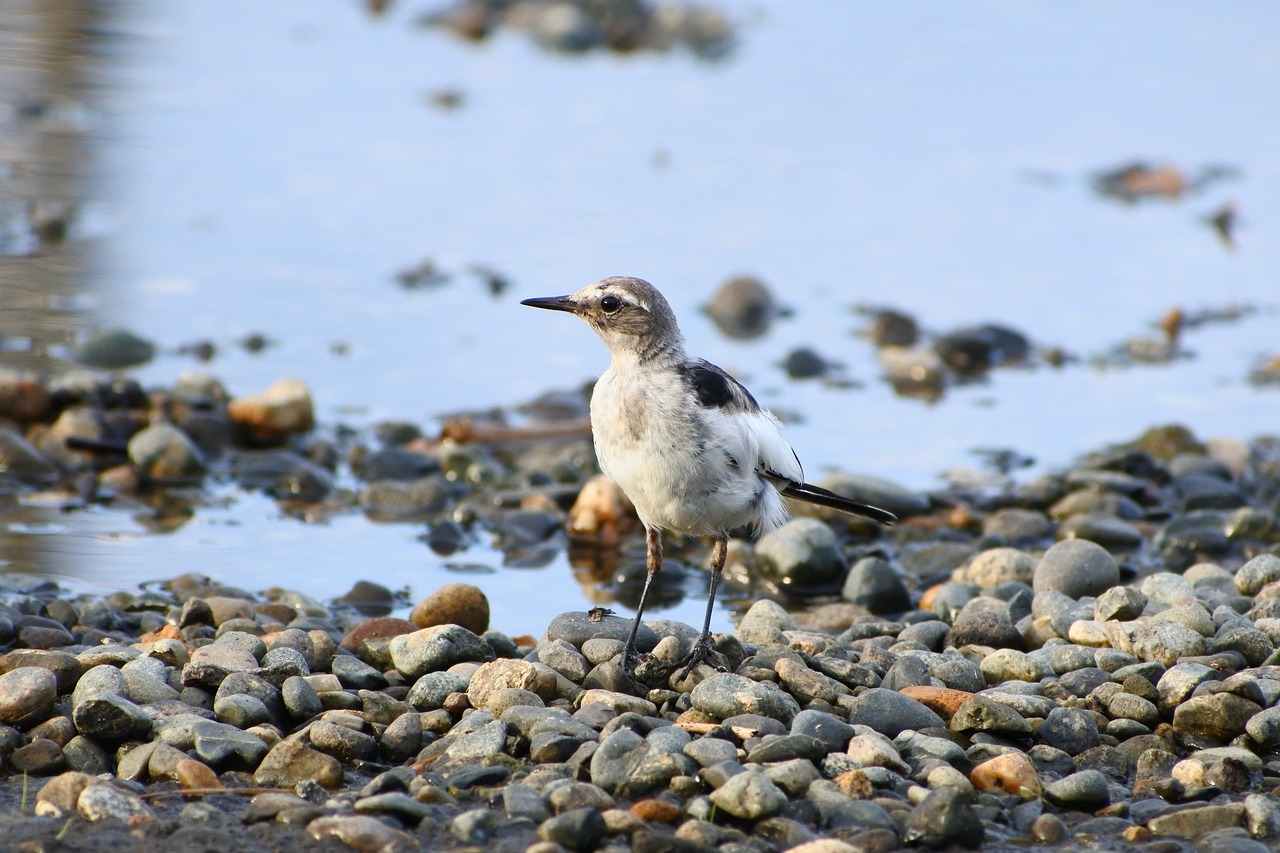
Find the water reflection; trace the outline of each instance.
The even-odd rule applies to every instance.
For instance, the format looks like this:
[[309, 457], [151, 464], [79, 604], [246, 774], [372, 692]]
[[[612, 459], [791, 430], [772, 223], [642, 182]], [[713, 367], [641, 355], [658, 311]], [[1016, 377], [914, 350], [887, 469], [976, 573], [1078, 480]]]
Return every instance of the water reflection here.
[[[23, 376], [48, 376], [66, 365], [63, 359], [85, 325], [82, 296], [92, 272], [93, 254], [85, 239], [87, 187], [93, 179], [91, 101], [100, 82], [99, 57], [103, 45], [101, 4], [14, 0], [0, 6], [0, 88], [5, 102], [0, 105], [0, 354], [0, 426], [7, 426], [5, 461], [19, 455], [18, 479], [30, 482], [22, 467], [19, 431], [45, 413], [50, 402], [40, 383]], [[67, 529], [60, 517], [67, 500], [32, 500], [24, 505], [11, 495], [0, 498], [0, 570], [60, 574], [65, 559], [54, 541]]]

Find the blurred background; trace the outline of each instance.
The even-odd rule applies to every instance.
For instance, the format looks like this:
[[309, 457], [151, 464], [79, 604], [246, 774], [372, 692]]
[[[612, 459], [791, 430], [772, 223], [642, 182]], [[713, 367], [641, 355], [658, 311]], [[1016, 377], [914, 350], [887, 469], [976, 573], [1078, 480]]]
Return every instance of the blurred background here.
[[[0, 364], [55, 373], [94, 328], [124, 327], [157, 345], [157, 356], [129, 373], [148, 387], [170, 386], [185, 369], [211, 373], [238, 395], [293, 376], [310, 386], [321, 425], [361, 430], [394, 419], [434, 432], [448, 415], [511, 407], [550, 391], [579, 389], [607, 365], [606, 351], [582, 324], [519, 307], [520, 298], [567, 293], [606, 275], [640, 275], [668, 294], [694, 351], [732, 370], [782, 416], [811, 477], [835, 469], [875, 475], [920, 491], [983, 477], [985, 450], [1010, 450], [1028, 477], [1157, 424], [1183, 423], [1201, 437], [1249, 438], [1280, 429], [1277, 310], [1280, 305], [1280, 46], [1280, 6], [1259, 2], [1212, 9], [1190, 2], [1015, 4], [709, 2], [696, 6], [629, 3], [255, 2], [10, 0], [0, 10]], [[79, 590], [105, 591], [194, 570], [253, 590], [277, 583], [329, 598], [363, 577], [420, 595], [462, 575], [489, 592], [499, 630], [538, 633], [555, 611], [587, 605], [563, 555], [535, 575], [503, 566], [501, 552], [477, 546], [457, 560], [431, 554], [412, 525], [378, 525], [353, 512], [313, 525], [283, 515], [270, 498], [223, 485], [187, 523], [160, 532], [109, 506], [68, 515], [15, 495], [0, 501], [0, 569], [51, 575]], [[779, 310], [766, 327], [728, 333], [703, 309], [735, 275], [763, 283]], [[917, 329], [919, 346], [878, 349], [897, 320]], [[701, 604], [696, 596], [664, 614], [694, 622]]]

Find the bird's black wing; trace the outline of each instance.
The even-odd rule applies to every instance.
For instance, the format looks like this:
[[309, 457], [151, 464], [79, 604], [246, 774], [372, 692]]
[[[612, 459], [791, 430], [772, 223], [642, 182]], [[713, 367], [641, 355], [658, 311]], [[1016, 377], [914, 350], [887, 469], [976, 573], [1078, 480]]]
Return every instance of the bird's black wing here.
[[891, 526], [898, 520], [895, 514], [886, 510], [844, 497], [828, 490], [808, 483], [789, 482], [780, 490], [783, 496], [864, 517], [881, 524]]
[[700, 405], [706, 408], [720, 408], [729, 413], [748, 413], [761, 411], [758, 403], [745, 387], [721, 368], [703, 359], [694, 359], [678, 365], [677, 370], [689, 384], [697, 398]]

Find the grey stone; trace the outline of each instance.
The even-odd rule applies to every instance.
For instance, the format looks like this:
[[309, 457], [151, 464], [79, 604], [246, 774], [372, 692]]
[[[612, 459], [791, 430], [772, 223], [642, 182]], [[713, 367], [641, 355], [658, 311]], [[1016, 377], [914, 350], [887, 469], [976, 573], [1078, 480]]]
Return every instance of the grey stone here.
[[343, 686], [352, 689], [379, 690], [387, 686], [387, 680], [381, 672], [353, 655], [335, 655], [331, 664], [331, 672], [338, 677]]
[[466, 692], [469, 682], [467, 678], [452, 672], [432, 672], [421, 676], [413, 685], [406, 697], [406, 701], [418, 711], [430, 711], [442, 708], [445, 700], [451, 693]]
[[943, 720], [934, 712], [915, 700], [894, 691], [881, 688], [872, 688], [848, 702], [849, 719], [857, 724], [865, 725], [880, 733], [892, 738], [905, 730], [917, 730], [933, 727], [945, 727]]
[[1052, 590], [1061, 592], [1073, 598], [1091, 595], [1098, 595], [1119, 584], [1118, 567], [1113, 557], [1103, 548], [1095, 543], [1079, 539], [1072, 539], [1059, 542], [1049, 548], [1042, 557], [1034, 572], [1033, 587], [1036, 592]]
[[1015, 710], [981, 695], [975, 695], [964, 701], [956, 711], [950, 722], [950, 727], [953, 731], [962, 732], [982, 731], [1003, 735], [1025, 736], [1031, 733], [1030, 725]]
[[538, 828], [538, 836], [545, 841], [552, 842], [572, 850], [593, 850], [605, 835], [608, 827], [599, 811], [589, 808], [581, 808], [568, 811], [545, 820]]
[[265, 704], [257, 697], [246, 694], [232, 694], [215, 698], [213, 711], [219, 721], [243, 730], [259, 724], [272, 722], [273, 718]]
[[384, 729], [380, 739], [382, 751], [390, 761], [405, 761], [417, 754], [422, 746], [423, 727], [420, 714], [408, 712], [400, 715]]
[[[614, 640], [626, 643], [632, 624], [632, 619], [608, 615], [594, 622], [585, 612], [573, 611], [560, 614], [553, 618], [545, 633], [547, 641], [562, 640], [579, 649], [589, 640]], [[636, 638], [637, 648], [642, 652], [651, 651], [658, 642], [658, 635], [643, 622], [639, 627]]]
[[773, 816], [782, 810], [787, 803], [787, 797], [777, 786], [762, 773], [748, 771], [732, 777], [710, 794], [711, 801], [719, 808], [737, 818], [754, 821]]
[[847, 564], [834, 533], [830, 527], [819, 519], [806, 517], [795, 517], [760, 538], [755, 547], [757, 571], [785, 587], [802, 592], [831, 589], [847, 571]]
[[452, 761], [478, 763], [505, 752], [507, 733], [507, 725], [501, 720], [492, 720], [474, 731], [455, 736], [447, 750], [448, 756]]
[[789, 724], [800, 709], [796, 701], [772, 684], [759, 682], [730, 673], [717, 673], [707, 678], [694, 687], [691, 696], [691, 703], [694, 708], [721, 719], [745, 713], [760, 714]]
[[1235, 576], [1235, 588], [1240, 594], [1250, 596], [1256, 595], [1265, 586], [1280, 580], [1280, 556], [1269, 553], [1264, 553], [1253, 558], [1240, 567]]
[[1141, 616], [1148, 601], [1147, 596], [1140, 591], [1131, 587], [1114, 587], [1099, 596], [1094, 607], [1094, 618], [1100, 621], [1115, 620], [1126, 621], [1135, 619]]
[[705, 737], [692, 740], [683, 748], [683, 753], [694, 761], [700, 766], [705, 768], [722, 762], [736, 759], [737, 753], [737, 747], [731, 742], [716, 738]]
[[85, 698], [73, 707], [73, 718], [78, 732], [101, 743], [112, 744], [149, 737], [152, 730], [152, 720], [144, 711], [131, 701], [115, 694], [104, 693]]
[[485, 662], [493, 657], [492, 649], [482, 638], [458, 625], [446, 624], [396, 636], [389, 641], [388, 648], [395, 668], [407, 677], [416, 679], [427, 673], [443, 670], [463, 662]]
[[1080, 708], [1058, 707], [1051, 712], [1040, 727], [1038, 735], [1046, 744], [1073, 756], [1097, 746], [1101, 742], [1096, 721], [1090, 713]]
[[291, 676], [283, 682], [281, 689], [281, 698], [287, 712], [294, 720], [304, 720], [323, 712], [323, 707], [322, 701], [312, 685], [303, 676]]
[[971, 848], [980, 847], [986, 833], [983, 823], [960, 790], [950, 787], [943, 787], [931, 791], [920, 804], [911, 811], [903, 825], [903, 840], [910, 844], [917, 844], [929, 847], [942, 847], [954, 844]]
[[844, 580], [841, 595], [844, 600], [865, 607], [873, 614], [890, 614], [902, 612], [910, 608], [910, 595], [903, 580], [888, 562], [878, 557], [866, 557], [853, 564]]
[[1097, 770], [1089, 769], [1077, 772], [1050, 783], [1045, 788], [1044, 797], [1052, 803], [1065, 808], [1092, 810], [1110, 803], [1110, 796], [1106, 777]]
[[359, 814], [389, 815], [408, 825], [416, 825], [434, 813], [430, 805], [422, 803], [405, 793], [397, 791], [393, 791], [360, 798], [354, 804], [354, 811]]
[[799, 712], [793, 719], [791, 725], [791, 733], [815, 738], [825, 745], [828, 752], [846, 750], [849, 741], [856, 732], [853, 726], [832, 714], [819, 711], [806, 709]]
[[[372, 736], [360, 731], [322, 719], [312, 723], [308, 730], [308, 739], [315, 748], [346, 763], [350, 763], [357, 760], [371, 760], [377, 757], [378, 747], [376, 739]], [[505, 726], [503, 737], [505, 744]]]
[[514, 782], [502, 788], [502, 804], [507, 817], [527, 819], [539, 824], [550, 816], [550, 809], [543, 795], [528, 785]]

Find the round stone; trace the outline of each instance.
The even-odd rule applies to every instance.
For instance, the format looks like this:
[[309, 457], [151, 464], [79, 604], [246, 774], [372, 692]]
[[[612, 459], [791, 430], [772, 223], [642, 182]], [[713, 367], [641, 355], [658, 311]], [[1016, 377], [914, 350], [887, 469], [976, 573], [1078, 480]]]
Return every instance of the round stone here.
[[1059, 591], [1073, 598], [1094, 595], [1099, 595], [1119, 583], [1119, 571], [1115, 560], [1104, 548], [1090, 541], [1079, 539], [1072, 539], [1056, 543], [1047, 550], [1035, 568], [1033, 579], [1033, 587], [1036, 592], [1051, 590]]

